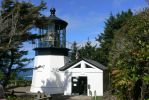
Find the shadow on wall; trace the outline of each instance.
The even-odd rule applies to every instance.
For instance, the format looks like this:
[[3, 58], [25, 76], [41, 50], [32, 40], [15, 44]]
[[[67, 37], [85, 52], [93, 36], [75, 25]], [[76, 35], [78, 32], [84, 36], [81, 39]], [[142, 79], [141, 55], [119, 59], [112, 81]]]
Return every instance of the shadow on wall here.
[[69, 84], [67, 84], [71, 82], [72, 72], [71, 73], [67, 71], [64, 73], [64, 91], [66, 91]]
[[67, 88], [68, 82], [71, 76], [71, 72], [69, 75], [67, 72], [63, 75], [65, 76], [63, 80], [63, 78], [62, 75], [63, 77], [62, 73], [61, 73], [58, 71], [54, 71], [51, 73], [55, 76], [54, 77], [53, 79], [47, 79], [46, 83], [45, 81], [42, 81], [42, 83], [44, 87], [42, 87], [43, 94], [44, 92], [46, 95], [59, 94], [64, 94], [64, 90], [68, 89]]
[[45, 80], [47, 81], [42, 81], [43, 86], [42, 89], [43, 93], [47, 94], [45, 95], [58, 94], [62, 94], [63, 92], [63, 84], [61, 76], [59, 72], [55, 71], [53, 71], [52, 73], [51, 71], [53, 78], [49, 79]]

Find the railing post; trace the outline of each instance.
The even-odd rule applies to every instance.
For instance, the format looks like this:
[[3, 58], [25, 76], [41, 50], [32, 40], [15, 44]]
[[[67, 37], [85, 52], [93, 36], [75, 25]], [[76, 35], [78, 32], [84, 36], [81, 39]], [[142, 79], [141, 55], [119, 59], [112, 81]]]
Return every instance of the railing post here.
[[35, 96], [34, 100], [51, 100], [53, 98], [49, 95], [45, 95], [44, 93], [40, 93], [38, 90], [36, 97]]
[[96, 100], [96, 91], [95, 89], [94, 94], [95, 100]]
[[39, 100], [41, 98], [41, 94], [40, 91], [38, 91], [36, 96], [34, 100]]

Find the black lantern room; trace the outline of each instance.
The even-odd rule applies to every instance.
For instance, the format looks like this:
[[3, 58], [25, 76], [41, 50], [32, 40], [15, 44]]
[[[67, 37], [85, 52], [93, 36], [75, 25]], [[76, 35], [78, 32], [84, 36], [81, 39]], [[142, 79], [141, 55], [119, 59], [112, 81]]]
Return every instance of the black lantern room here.
[[[48, 18], [48, 26], [47, 24], [44, 28], [40, 29], [41, 36], [42, 34], [44, 37], [40, 39], [39, 38], [38, 45], [35, 49], [37, 55], [38, 52], [38, 54], [42, 51], [40, 50], [44, 51], [42, 50], [47, 51], [48, 49], [48, 52], [51, 51], [53, 55], [54, 54], [56, 53], [56, 54], [60, 53], [61, 54], [62, 52], [63, 51], [68, 54], [68, 49], [66, 49], [66, 28], [68, 24], [67, 22], [57, 17], [56, 18], [55, 12], [56, 12], [55, 8], [51, 8], [50, 10], [51, 14]], [[60, 50], [61, 52], [59, 52]]]

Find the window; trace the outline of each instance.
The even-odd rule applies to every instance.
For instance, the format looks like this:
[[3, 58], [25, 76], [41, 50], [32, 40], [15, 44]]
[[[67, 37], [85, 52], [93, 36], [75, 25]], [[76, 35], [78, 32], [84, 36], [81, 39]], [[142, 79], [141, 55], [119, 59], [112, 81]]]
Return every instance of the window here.
[[80, 64], [75, 67], [73, 68], [81, 68], [81, 65]]
[[86, 64], [86, 66], [85, 64], [86, 68], [92, 68], [92, 67]]

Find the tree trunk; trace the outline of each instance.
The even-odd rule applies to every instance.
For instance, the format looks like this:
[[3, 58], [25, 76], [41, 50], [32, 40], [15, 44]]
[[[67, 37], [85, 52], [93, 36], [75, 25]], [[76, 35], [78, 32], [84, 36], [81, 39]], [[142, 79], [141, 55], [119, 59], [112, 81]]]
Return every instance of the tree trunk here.
[[4, 82], [3, 87], [6, 88], [9, 82], [12, 71], [12, 67], [14, 62], [14, 51], [12, 50], [10, 50], [11, 54], [10, 57], [11, 55], [10, 60], [10, 65], [9, 65], [7, 74], [6, 74]]
[[144, 100], [145, 92], [144, 88], [145, 90], [145, 82], [142, 80], [141, 92], [141, 96], [140, 100]]

